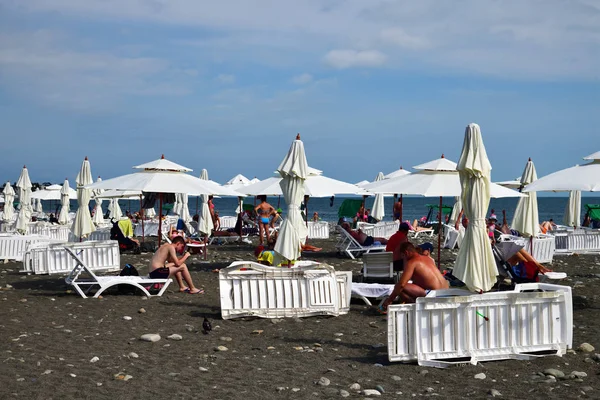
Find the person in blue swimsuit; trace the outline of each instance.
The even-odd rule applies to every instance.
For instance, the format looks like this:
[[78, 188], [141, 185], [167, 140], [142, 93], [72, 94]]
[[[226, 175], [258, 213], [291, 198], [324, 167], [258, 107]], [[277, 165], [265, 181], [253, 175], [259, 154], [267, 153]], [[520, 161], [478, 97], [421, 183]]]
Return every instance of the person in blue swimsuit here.
[[266, 201], [266, 196], [262, 195], [264, 196], [259, 196], [261, 203], [255, 207], [255, 211], [257, 215], [258, 222], [259, 228], [259, 243], [262, 244], [264, 243], [263, 233], [267, 240], [269, 239], [269, 227], [272, 217], [276, 214], [276, 210]]

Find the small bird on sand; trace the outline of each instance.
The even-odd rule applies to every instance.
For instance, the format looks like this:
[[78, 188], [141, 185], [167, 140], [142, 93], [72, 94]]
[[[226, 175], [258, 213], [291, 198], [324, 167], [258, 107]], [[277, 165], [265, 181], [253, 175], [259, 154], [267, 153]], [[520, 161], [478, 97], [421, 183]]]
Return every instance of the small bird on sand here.
[[204, 333], [207, 334], [212, 330], [212, 326], [209, 320], [205, 317], [202, 325], [203, 327]]

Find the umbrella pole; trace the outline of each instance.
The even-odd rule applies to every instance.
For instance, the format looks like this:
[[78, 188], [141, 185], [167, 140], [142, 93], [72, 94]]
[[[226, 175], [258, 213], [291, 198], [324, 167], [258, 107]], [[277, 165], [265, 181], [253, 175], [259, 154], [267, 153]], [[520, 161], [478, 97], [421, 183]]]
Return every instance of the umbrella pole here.
[[400, 222], [404, 221], [403, 220], [403, 196], [404, 195], [400, 194], [400, 200], [401, 204], [400, 213]]
[[142, 196], [140, 193], [140, 212], [142, 227], [142, 242], [145, 242], [145, 238], [144, 221], [144, 211], [142, 201]]
[[307, 195], [304, 196], [305, 212], [305, 223], [308, 228], [308, 204], [309, 196]]
[[162, 228], [162, 208], [163, 202], [162, 193], [159, 193], [159, 217], [158, 236], [158, 244], [159, 248], [161, 244]]
[[277, 208], [280, 208], [280, 203], [281, 195], [278, 195], [278, 199]]
[[441, 271], [441, 243], [442, 221], [442, 216], [441, 212], [442, 208], [442, 202], [443, 198], [444, 197], [440, 196], [439, 219], [438, 234], [437, 255], [438, 267]]
[[397, 201], [398, 195], [399, 194], [394, 194], [393, 198], [392, 213], [392, 219], [394, 222], [395, 218], [395, 205]]

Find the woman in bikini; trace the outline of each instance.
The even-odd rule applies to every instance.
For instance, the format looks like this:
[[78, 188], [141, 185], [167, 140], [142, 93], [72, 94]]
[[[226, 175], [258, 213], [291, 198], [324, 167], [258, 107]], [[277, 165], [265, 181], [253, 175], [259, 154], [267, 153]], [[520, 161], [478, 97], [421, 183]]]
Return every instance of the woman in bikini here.
[[258, 222], [259, 228], [259, 243], [262, 244], [264, 243], [263, 232], [265, 237], [269, 240], [269, 233], [270, 217], [276, 213], [275, 209], [268, 203], [266, 201], [266, 196], [262, 195], [264, 196], [259, 196], [261, 203], [255, 207], [255, 211], [257, 215]]

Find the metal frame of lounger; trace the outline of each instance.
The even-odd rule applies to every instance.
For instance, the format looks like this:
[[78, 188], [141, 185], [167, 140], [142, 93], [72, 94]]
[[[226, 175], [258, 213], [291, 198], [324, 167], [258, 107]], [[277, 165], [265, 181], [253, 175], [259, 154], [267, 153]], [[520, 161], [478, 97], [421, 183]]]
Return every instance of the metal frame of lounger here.
[[[131, 285], [141, 290], [147, 297], [158, 296], [162, 296], [168, 286], [173, 281], [169, 278], [163, 279], [154, 279], [142, 276], [97, 276], [92, 272], [72, 249], [65, 247], [65, 249], [75, 260], [77, 264], [65, 279], [66, 283], [73, 286], [80, 295], [84, 298], [88, 298], [87, 294], [95, 287], [99, 287], [93, 297], [97, 298], [106, 290], [113, 286], [122, 284]], [[157, 294], [153, 295], [147, 290], [157, 284], [162, 286]], [[90, 275], [90, 279], [80, 279], [80, 273], [85, 272]], [[88, 286], [86, 290], [83, 289], [84, 286]]]
[[355, 255], [352, 253], [357, 253], [359, 256], [363, 254], [369, 253], [373, 251], [385, 251], [386, 246], [382, 245], [363, 246], [359, 243], [345, 230], [341, 226], [337, 226], [337, 230], [344, 239], [336, 244], [336, 248], [341, 252], [347, 254], [351, 259], [355, 259]]

